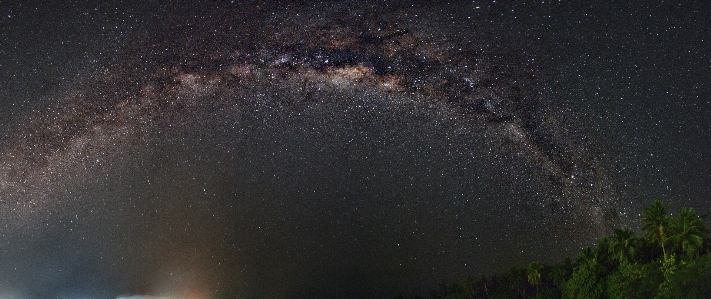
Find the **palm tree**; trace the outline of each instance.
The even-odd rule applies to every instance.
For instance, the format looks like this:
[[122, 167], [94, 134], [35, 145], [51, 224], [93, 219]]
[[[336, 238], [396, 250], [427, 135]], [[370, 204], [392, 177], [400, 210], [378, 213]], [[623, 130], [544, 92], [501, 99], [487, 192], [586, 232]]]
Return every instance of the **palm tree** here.
[[474, 298], [475, 293], [474, 289], [475, 283], [473, 278], [471, 275], [467, 275], [467, 276], [465, 280], [462, 284], [462, 288], [464, 297], [467, 298]]
[[478, 281], [477, 283], [483, 286], [483, 288], [485, 292], [487, 298], [490, 298], [488, 285], [491, 280], [491, 279], [486, 276], [482, 276]]
[[617, 260], [619, 264], [628, 263], [632, 260], [635, 252], [635, 248], [634, 244], [635, 234], [628, 228], [623, 229], [619, 228], [616, 228], [613, 233], [610, 246], [609, 251], [613, 259]]
[[644, 225], [643, 229], [646, 233], [645, 238], [649, 241], [657, 244], [662, 247], [664, 256], [666, 256], [665, 244], [670, 218], [667, 214], [668, 209], [661, 200], [656, 200], [651, 203], [649, 207], [643, 210], [645, 217], [641, 220]]
[[538, 288], [542, 281], [541, 276], [541, 270], [543, 269], [543, 265], [539, 262], [533, 262], [529, 264], [527, 274], [528, 281], [531, 285], [536, 287], [536, 291], [538, 292]]
[[508, 282], [510, 290], [514, 292], [519, 294], [522, 298], [526, 298], [525, 293], [526, 288], [525, 283], [526, 270], [522, 268], [511, 267], [508, 272], [504, 274], [504, 279]]
[[615, 265], [614, 259], [611, 253], [611, 242], [609, 236], [604, 236], [599, 240], [595, 249], [590, 248], [592, 247], [587, 246], [580, 250], [577, 258], [573, 268], [583, 265], [585, 265], [592, 261], [597, 265], [602, 266], [607, 272], [613, 269]]
[[698, 216], [693, 208], [683, 208], [677, 217], [672, 218], [669, 224], [671, 233], [666, 241], [676, 249], [680, 250], [690, 258], [696, 256], [703, 247], [703, 240], [707, 237], [708, 231], [705, 227], [704, 220]]
[[579, 251], [579, 254], [576, 260], [575, 265], [585, 264], [584, 263], [591, 259], [595, 259], [596, 257], [594, 250], [589, 246], [585, 247]]

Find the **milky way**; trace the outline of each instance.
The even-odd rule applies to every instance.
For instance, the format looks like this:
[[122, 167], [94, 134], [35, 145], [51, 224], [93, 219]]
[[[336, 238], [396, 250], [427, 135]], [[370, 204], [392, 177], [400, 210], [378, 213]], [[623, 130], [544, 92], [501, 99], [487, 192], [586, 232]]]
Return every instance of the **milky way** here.
[[549, 76], [541, 57], [547, 50], [533, 38], [522, 38], [494, 13], [498, 8], [474, 5], [429, 7], [376, 3], [352, 5], [327, 2], [314, 5], [243, 4], [223, 7], [174, 8], [155, 5], [142, 25], [120, 34], [118, 45], [84, 67], [76, 80], [47, 92], [16, 119], [3, 138], [0, 172], [1, 252], [11, 260], [0, 267], [0, 287], [33, 298], [94, 296], [112, 298], [122, 294], [145, 294], [183, 298], [207, 298], [220, 295], [269, 297], [388, 296], [395, 290], [420, 291], [441, 280], [459, 279], [462, 275], [490, 273], [535, 260], [551, 261], [574, 252], [627, 220], [614, 176], [604, 165], [596, 139]]

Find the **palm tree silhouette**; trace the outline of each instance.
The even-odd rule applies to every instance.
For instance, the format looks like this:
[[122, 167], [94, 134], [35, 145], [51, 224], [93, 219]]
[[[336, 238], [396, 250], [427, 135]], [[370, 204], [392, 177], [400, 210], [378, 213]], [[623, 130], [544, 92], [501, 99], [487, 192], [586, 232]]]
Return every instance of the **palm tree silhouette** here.
[[696, 257], [703, 246], [703, 239], [707, 236], [708, 232], [702, 218], [696, 215], [696, 211], [692, 208], [683, 208], [677, 217], [672, 217], [669, 225], [671, 233], [667, 240], [674, 248], [680, 250], [690, 258]]
[[668, 207], [664, 205], [661, 200], [656, 200], [651, 203], [649, 207], [643, 210], [645, 217], [641, 220], [644, 225], [643, 229], [646, 233], [645, 238], [649, 241], [662, 247], [663, 255], [666, 256], [665, 244], [667, 236], [667, 232], [670, 220], [670, 216], [667, 215]]
[[628, 228], [623, 229], [619, 228], [615, 228], [611, 241], [611, 245], [609, 249], [612, 258], [616, 260], [621, 264], [630, 262], [634, 256], [635, 250], [634, 242], [635, 234]]
[[527, 271], [527, 275], [528, 281], [531, 285], [536, 287], [536, 291], [538, 291], [538, 288], [542, 281], [541, 274], [541, 270], [543, 269], [543, 265], [539, 262], [533, 262], [529, 264]]

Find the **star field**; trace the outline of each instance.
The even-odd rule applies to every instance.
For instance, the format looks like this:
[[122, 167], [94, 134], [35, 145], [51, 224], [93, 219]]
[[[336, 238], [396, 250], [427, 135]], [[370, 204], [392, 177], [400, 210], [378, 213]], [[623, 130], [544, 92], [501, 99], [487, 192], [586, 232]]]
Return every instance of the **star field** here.
[[351, 2], [199, 4], [184, 7], [149, 1], [130, 8], [114, 3], [58, 6], [52, 19], [39, 6], [3, 6], [0, 10], [0, 67], [0, 125], [0, 298], [115, 298], [134, 295], [161, 298], [265, 298], [388, 297], [397, 292], [423, 293], [441, 281], [456, 281], [468, 274], [489, 274], [534, 261], [551, 262], [570, 256], [618, 226], [637, 226], [639, 210], [659, 197], [675, 206], [693, 206], [702, 214], [708, 213], [711, 111], [709, 76], [708, 21], [701, 16], [707, 7], [684, 5], [598, 7], [546, 2], [526, 4], [478, 3], [414, 5], [391, 2]]

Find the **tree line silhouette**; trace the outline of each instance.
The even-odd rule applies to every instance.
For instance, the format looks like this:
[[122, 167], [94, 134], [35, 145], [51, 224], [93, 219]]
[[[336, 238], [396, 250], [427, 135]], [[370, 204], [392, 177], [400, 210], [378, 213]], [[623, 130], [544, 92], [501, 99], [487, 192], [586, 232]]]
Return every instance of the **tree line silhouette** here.
[[[507, 272], [475, 279], [468, 275], [463, 282], [450, 285], [442, 283], [439, 288], [431, 291], [429, 299], [506, 298], [568, 298], [572, 299], [633, 298], [711, 298], [711, 242], [708, 237], [709, 232], [702, 217], [698, 216], [693, 208], [682, 208], [675, 217], [668, 214], [669, 207], [657, 199], [642, 211], [643, 236], [638, 236], [628, 228], [616, 228], [612, 235], [601, 238], [594, 247], [583, 247], [574, 262], [569, 258], [552, 265], [545, 265], [539, 262], [532, 262], [526, 267], [513, 267]], [[396, 294], [392, 299], [419, 299], [424, 297]]]

